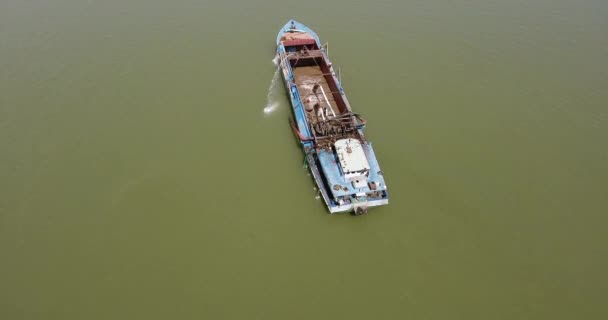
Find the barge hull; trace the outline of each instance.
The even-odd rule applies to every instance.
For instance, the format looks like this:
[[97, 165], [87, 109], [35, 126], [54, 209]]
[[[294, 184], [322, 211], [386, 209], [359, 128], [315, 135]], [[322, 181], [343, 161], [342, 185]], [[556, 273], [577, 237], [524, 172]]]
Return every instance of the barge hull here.
[[321, 44], [318, 36], [311, 29], [291, 19], [281, 30], [277, 37], [277, 54], [279, 67], [291, 102], [293, 117], [292, 128], [299, 139], [305, 154], [309, 168], [318, 187], [320, 194], [331, 213], [345, 212], [364, 213], [370, 208], [388, 204], [388, 191], [381, 171], [370, 143], [366, 141], [363, 132], [366, 121], [353, 111], [324, 48]]

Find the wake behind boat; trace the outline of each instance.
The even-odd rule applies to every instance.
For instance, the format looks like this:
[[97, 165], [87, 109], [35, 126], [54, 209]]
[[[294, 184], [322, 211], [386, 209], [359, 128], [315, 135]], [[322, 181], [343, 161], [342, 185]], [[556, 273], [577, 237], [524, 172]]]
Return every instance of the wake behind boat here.
[[284, 81], [292, 105], [293, 117], [291, 124], [303, 147], [309, 167], [323, 199], [331, 213], [342, 212], [366, 213], [368, 208], [388, 204], [388, 194], [386, 184], [370, 142], [366, 141], [363, 132], [366, 121], [359, 115], [353, 112], [326, 52], [315, 33], [303, 24], [290, 20], [279, 32], [277, 39], [277, 54]]

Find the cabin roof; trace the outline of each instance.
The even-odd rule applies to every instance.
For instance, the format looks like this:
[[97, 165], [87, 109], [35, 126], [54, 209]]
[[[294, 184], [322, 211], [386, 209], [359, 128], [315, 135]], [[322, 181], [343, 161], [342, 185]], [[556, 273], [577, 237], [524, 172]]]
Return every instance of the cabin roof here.
[[342, 139], [335, 142], [335, 146], [341, 168], [344, 173], [349, 173], [360, 172], [365, 171], [370, 169], [370, 166], [364, 152], [359, 140], [349, 138], [347, 139]]
[[[345, 177], [341, 172], [339, 161], [333, 151], [325, 150], [323, 149], [318, 151], [318, 155], [321, 169], [327, 181], [329, 188], [328, 192], [334, 197], [352, 195], [361, 192], [370, 192], [371, 190], [368, 185], [363, 188], [355, 188]], [[361, 145], [367, 160], [370, 166], [369, 176], [367, 180], [383, 187], [385, 183], [376, 158], [374, 152], [369, 143]]]

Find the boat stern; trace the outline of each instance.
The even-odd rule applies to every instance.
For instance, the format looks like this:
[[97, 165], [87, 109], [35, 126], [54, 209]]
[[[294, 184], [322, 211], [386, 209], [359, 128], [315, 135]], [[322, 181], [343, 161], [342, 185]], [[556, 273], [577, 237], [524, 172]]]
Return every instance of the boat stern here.
[[345, 139], [336, 141], [332, 150], [318, 150], [317, 155], [326, 187], [327, 202], [330, 212], [334, 213], [341, 212], [353, 212], [357, 215], [365, 213], [369, 208], [388, 204], [388, 193], [386, 184], [373, 150], [370, 143], [363, 143], [355, 139]]

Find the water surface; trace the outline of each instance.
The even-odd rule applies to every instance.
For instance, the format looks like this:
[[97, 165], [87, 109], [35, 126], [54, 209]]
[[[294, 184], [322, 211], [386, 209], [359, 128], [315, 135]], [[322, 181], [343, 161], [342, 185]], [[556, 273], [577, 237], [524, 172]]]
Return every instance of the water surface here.
[[[0, 3], [0, 319], [607, 319], [607, 262], [608, 162], [608, 1], [467, 1], [223, 1], [11, 1]], [[366, 135], [373, 143], [391, 191], [391, 204], [363, 217], [327, 214], [302, 163], [303, 156], [288, 126], [289, 108], [281, 86], [269, 88], [275, 69], [272, 61], [277, 30], [291, 17], [311, 26], [329, 46], [331, 60], [342, 69], [343, 84], [353, 108], [368, 119]]]

